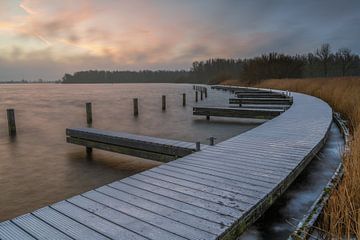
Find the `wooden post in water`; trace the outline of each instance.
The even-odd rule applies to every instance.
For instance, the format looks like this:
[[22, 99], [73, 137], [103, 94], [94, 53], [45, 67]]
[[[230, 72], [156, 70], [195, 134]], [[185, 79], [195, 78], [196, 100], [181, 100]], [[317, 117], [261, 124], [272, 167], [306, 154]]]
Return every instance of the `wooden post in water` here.
[[181, 94], [183, 95], [183, 99], [182, 104], [184, 106], [186, 106], [186, 93]]
[[87, 155], [91, 155], [93, 150], [91, 147], [86, 147], [86, 153]]
[[134, 116], [138, 116], [138, 98], [134, 98], [133, 101], [133, 108]]
[[92, 124], [92, 104], [91, 102], [87, 102], [86, 105], [86, 110], [87, 120], [87, 124], [90, 125]]
[[195, 94], [195, 101], [198, 102], [198, 91], [196, 91]]
[[204, 88], [205, 98], [207, 98], [207, 88]]
[[166, 96], [164, 95], [162, 95], [162, 110], [165, 111], [166, 109]]
[[201, 88], [200, 93], [200, 100], [203, 100], [203, 90]]
[[199, 141], [197, 142], [196, 143], [196, 151], [200, 151], [200, 146], [201, 146]]
[[210, 146], [214, 146], [215, 140], [217, 138], [213, 137], [210, 137], [209, 140], [210, 142]]
[[9, 136], [15, 136], [16, 134], [16, 126], [15, 117], [15, 113], [14, 109], [7, 109], [7, 114], [8, 126]]

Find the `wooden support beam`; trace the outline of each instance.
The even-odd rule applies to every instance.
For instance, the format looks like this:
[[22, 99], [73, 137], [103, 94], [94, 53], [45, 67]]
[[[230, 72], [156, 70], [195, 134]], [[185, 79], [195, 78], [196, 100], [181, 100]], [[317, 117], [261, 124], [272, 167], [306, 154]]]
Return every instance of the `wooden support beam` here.
[[186, 93], [183, 93], [182, 96], [183, 96], [182, 101], [182, 105], [185, 106], [186, 106]]

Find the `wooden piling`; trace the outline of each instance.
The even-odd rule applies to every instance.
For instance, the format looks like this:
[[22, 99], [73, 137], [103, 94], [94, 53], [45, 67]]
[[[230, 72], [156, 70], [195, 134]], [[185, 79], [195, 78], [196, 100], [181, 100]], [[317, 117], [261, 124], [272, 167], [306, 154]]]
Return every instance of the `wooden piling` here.
[[199, 141], [197, 142], [196, 143], [196, 151], [200, 151], [200, 146], [201, 146]]
[[91, 102], [87, 102], [86, 105], [86, 110], [87, 120], [87, 124], [90, 125], [92, 124], [92, 104]]
[[211, 137], [209, 138], [210, 146], [214, 146], [215, 142], [216, 137], [215, 139], [215, 137]]
[[134, 116], [138, 116], [138, 112], [139, 114], [138, 109], [138, 98], [134, 98], [133, 101], [133, 108]]
[[93, 150], [91, 147], [86, 147], [86, 153], [87, 155], [91, 155]]
[[183, 95], [183, 99], [182, 104], [184, 106], [186, 106], [186, 94], [185, 93], [181, 94]]
[[15, 113], [14, 109], [7, 109], [7, 114], [8, 126], [9, 136], [15, 136], [16, 134], [16, 126], [15, 117]]
[[206, 117], [207, 120], [210, 120], [210, 116], [208, 114]]
[[164, 94], [162, 97], [162, 110], [165, 111], [166, 109], [166, 97]]
[[207, 88], [204, 88], [205, 98], [207, 98]]
[[201, 88], [200, 95], [200, 100], [203, 100], [203, 90]]
[[195, 102], [198, 102], [198, 91], [196, 91], [195, 94]]

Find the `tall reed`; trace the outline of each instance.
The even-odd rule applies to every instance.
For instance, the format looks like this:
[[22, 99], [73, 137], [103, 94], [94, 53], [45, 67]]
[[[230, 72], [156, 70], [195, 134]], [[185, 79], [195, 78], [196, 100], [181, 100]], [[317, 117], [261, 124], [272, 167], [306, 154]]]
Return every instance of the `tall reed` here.
[[343, 156], [344, 170], [344, 176], [339, 186], [333, 193], [329, 200], [322, 216], [321, 227], [328, 233], [326, 238], [339, 239], [360, 239], [360, 77], [348, 77], [344, 78], [323, 78], [301, 79], [295, 79], [267, 80], [258, 85], [259, 87], [279, 89], [294, 91], [313, 95], [322, 99], [329, 103], [335, 111], [342, 113], [348, 120], [352, 136], [350, 144], [350, 150], [347, 154]]

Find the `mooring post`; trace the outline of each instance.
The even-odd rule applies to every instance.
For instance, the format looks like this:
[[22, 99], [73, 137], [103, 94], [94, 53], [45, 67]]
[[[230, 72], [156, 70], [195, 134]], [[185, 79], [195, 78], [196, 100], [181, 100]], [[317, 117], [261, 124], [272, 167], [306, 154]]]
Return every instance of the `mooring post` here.
[[197, 141], [196, 144], [196, 151], [200, 151], [200, 146], [201, 146], [199, 141]]
[[184, 106], [186, 106], [186, 93], [181, 94], [183, 95], [183, 99], [182, 104]]
[[138, 98], [134, 98], [133, 101], [133, 108], [134, 116], [138, 116]]
[[207, 88], [204, 88], [205, 98], [207, 98]]
[[7, 109], [7, 114], [8, 126], [9, 136], [15, 136], [16, 134], [16, 126], [15, 117], [15, 113], [14, 109]]
[[203, 90], [201, 88], [200, 95], [200, 99], [203, 100]]
[[195, 101], [198, 102], [198, 91], [195, 91]]
[[86, 153], [87, 155], [91, 155], [93, 150], [91, 147], [86, 147]]
[[86, 110], [87, 120], [87, 124], [90, 125], [92, 124], [92, 104], [91, 102], [87, 102], [86, 105]]
[[210, 146], [214, 146], [215, 142], [216, 137], [215, 139], [215, 137], [211, 137], [209, 138], [210, 144]]
[[165, 111], [166, 109], [166, 96], [164, 95], [162, 95], [162, 110]]

